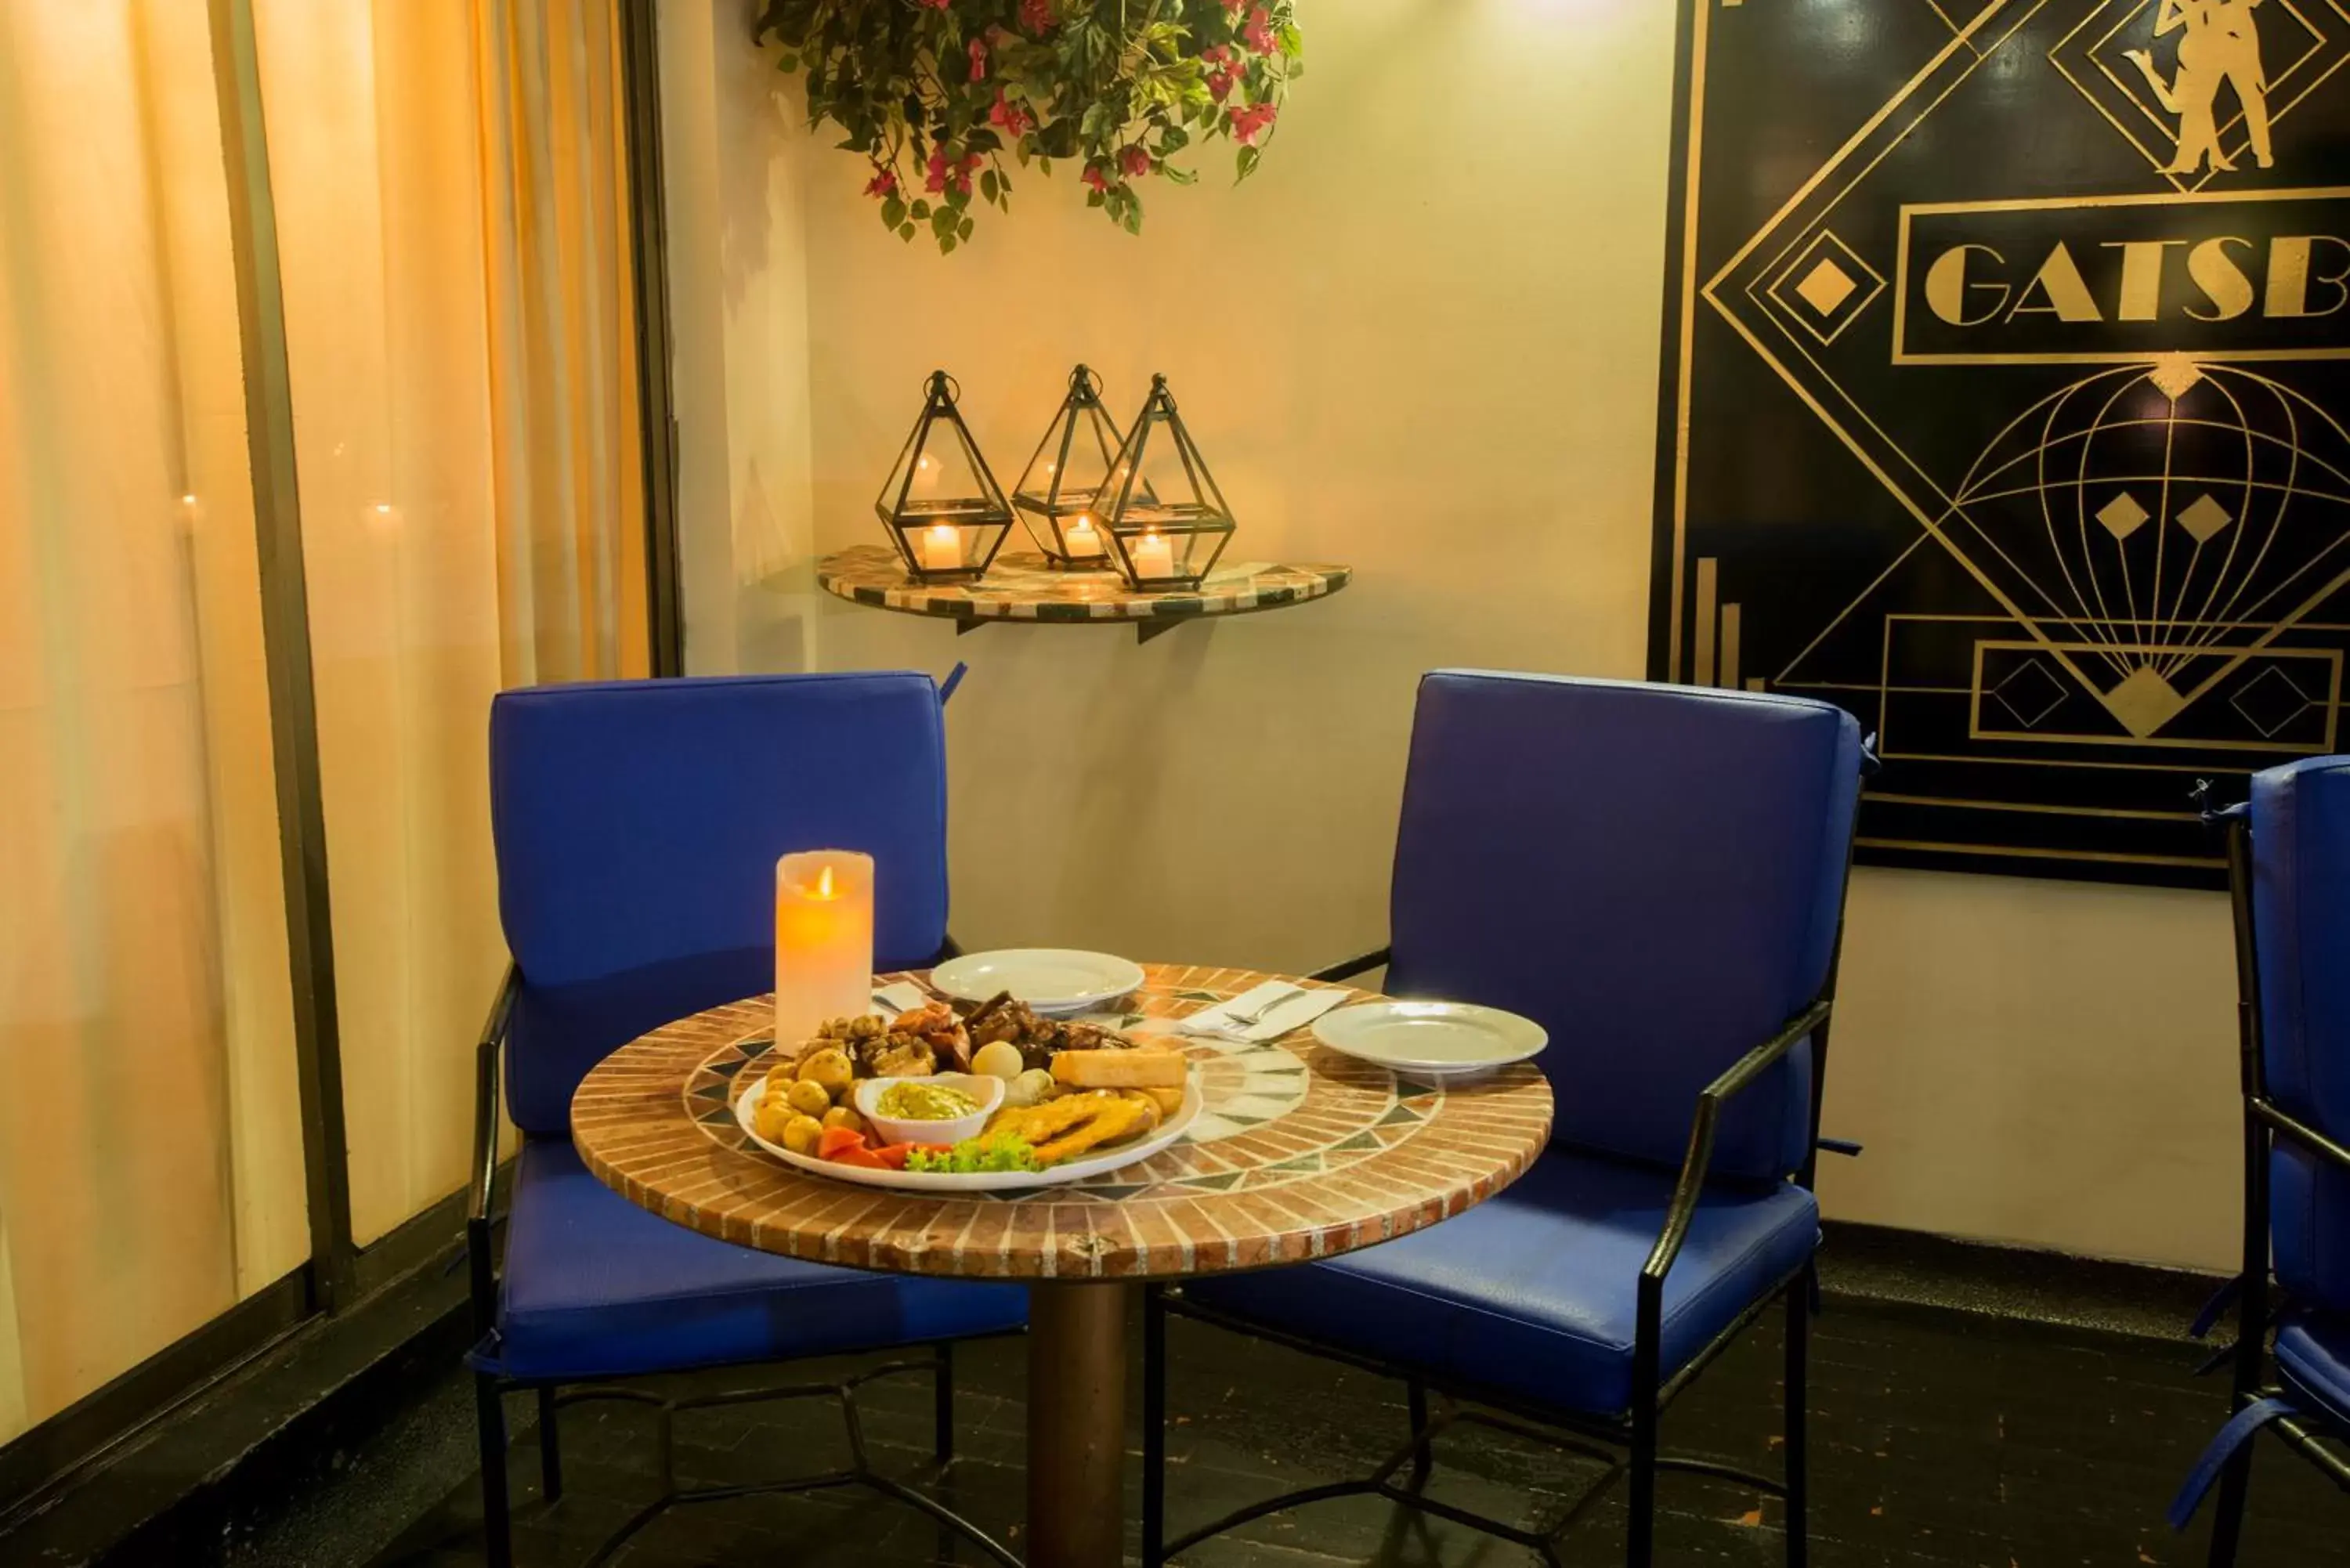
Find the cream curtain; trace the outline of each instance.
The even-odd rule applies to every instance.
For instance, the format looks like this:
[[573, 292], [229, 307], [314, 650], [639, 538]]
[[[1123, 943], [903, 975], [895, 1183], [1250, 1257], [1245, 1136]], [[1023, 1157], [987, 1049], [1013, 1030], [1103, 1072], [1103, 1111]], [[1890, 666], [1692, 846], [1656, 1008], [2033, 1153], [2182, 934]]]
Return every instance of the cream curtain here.
[[43, 1418], [301, 1262], [307, 1244], [270, 745], [225, 198], [204, 8], [201, 5], [0, 0], [0, 1438]]
[[[267, 707], [222, 157], [203, 0], [0, 0], [0, 1440], [47, 1417], [300, 1263], [307, 1246]], [[504, 683], [645, 673], [643, 566], [612, 0], [253, 0], [284, 273], [319, 721], [356, 1233], [369, 1241], [462, 1183], [471, 1107], [471, 1043], [502, 962], [487, 836], [484, 742], [488, 698]]]
[[504, 960], [495, 913], [486, 805], [485, 708], [500, 685], [645, 673], [642, 549], [614, 6], [601, 0], [255, 0], [257, 44], [282, 251], [317, 693], [355, 1231], [365, 1243], [463, 1184], [470, 1127], [472, 1044]]

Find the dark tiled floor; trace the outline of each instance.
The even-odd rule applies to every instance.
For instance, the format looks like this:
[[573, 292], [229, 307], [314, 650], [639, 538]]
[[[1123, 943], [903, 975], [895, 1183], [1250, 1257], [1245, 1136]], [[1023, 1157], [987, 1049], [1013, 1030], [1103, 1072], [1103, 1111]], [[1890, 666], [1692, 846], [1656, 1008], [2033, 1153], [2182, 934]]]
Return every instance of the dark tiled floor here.
[[[1814, 1563], [1821, 1568], [2015, 1568], [2200, 1563], [2206, 1526], [2174, 1537], [2160, 1516], [2224, 1405], [2222, 1386], [2189, 1376], [2199, 1349], [1907, 1306], [1844, 1303], [1821, 1319], [1814, 1363]], [[1271, 1492], [1367, 1470], [1401, 1437], [1404, 1422], [1399, 1385], [1180, 1321], [1172, 1331], [1170, 1517], [1177, 1530]], [[910, 1511], [858, 1491], [740, 1500], [671, 1511], [615, 1559], [628, 1568], [899, 1564], [985, 1561], [970, 1547], [942, 1558], [934, 1527]], [[536, 1451], [525, 1428], [511, 1454], [522, 1568], [574, 1565], [656, 1490], [651, 1416], [632, 1406], [584, 1404], [563, 1412], [567, 1493], [552, 1507], [538, 1499]], [[1186, 1556], [1202, 1568], [1312, 1568], [1340, 1562], [1457, 1568], [1532, 1563], [1533, 1553], [1367, 1500], [1344, 1500], [1263, 1521]], [[944, 1480], [953, 1502], [1019, 1549], [1023, 1345], [1001, 1340], [962, 1351], [960, 1456]], [[722, 1485], [841, 1463], [847, 1449], [832, 1406], [808, 1401], [707, 1411], [682, 1419], [676, 1459], [686, 1481]], [[1779, 1331], [1771, 1319], [1728, 1353], [1667, 1416], [1667, 1445], [1766, 1469], [1776, 1465]], [[2244, 1555], [2246, 1568], [2350, 1566], [2350, 1499], [2273, 1444], [2262, 1448]], [[1444, 1439], [1435, 1494], [1522, 1521], [1556, 1512], [1596, 1469], [1504, 1437], [1471, 1432]], [[1667, 1475], [1658, 1557], [1664, 1564], [1774, 1564], [1783, 1561], [1778, 1505], [1734, 1485]], [[929, 1385], [910, 1377], [872, 1386], [863, 1402], [869, 1441], [884, 1468], [910, 1480], [929, 1478]], [[481, 1562], [478, 1490], [467, 1480], [375, 1560], [380, 1568], [447, 1568]], [[1612, 1491], [1566, 1539], [1563, 1555], [1575, 1564], [1621, 1561], [1621, 1493]]]

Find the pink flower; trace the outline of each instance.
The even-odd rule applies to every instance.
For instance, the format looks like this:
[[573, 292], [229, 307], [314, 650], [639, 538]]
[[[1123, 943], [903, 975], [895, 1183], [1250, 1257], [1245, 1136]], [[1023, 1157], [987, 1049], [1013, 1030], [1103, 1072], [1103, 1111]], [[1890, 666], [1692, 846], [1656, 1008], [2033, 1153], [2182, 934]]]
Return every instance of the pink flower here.
[[984, 81], [987, 77], [988, 47], [983, 39], [975, 37], [969, 41], [968, 50], [970, 64], [970, 80], [975, 83]]
[[1270, 56], [1277, 50], [1278, 43], [1272, 30], [1269, 14], [1262, 4], [1254, 7], [1243, 32], [1250, 47], [1259, 55]]
[[887, 170], [879, 170], [864, 190], [866, 194], [877, 197], [887, 197], [895, 194], [899, 186], [895, 173]]
[[1139, 177], [1149, 173], [1152, 167], [1152, 159], [1148, 150], [1139, 143], [1124, 148], [1119, 154], [1119, 165], [1122, 172], [1128, 177]]
[[950, 158], [946, 145], [941, 144], [933, 149], [927, 166], [926, 190], [932, 193], [943, 193], [951, 185], [955, 191], [967, 194], [972, 190], [972, 174], [984, 161], [980, 154], [972, 153], [958, 160]]
[[1277, 116], [1277, 106], [1263, 102], [1232, 110], [1232, 133], [1242, 145], [1253, 145], [1260, 135], [1274, 123]]
[[1097, 193], [1106, 195], [1111, 188], [1111, 183], [1099, 163], [1089, 162], [1083, 172], [1082, 182]]
[[947, 10], [952, 0], [920, 0], [920, 5], [926, 8], [941, 10]]
[[994, 103], [989, 112], [989, 120], [1003, 130], [1006, 137], [1015, 140], [1036, 125], [1035, 118], [1023, 106], [1009, 102], [1003, 89], [999, 88]]
[[1021, 0], [1019, 15], [1020, 25], [1033, 34], [1042, 34], [1054, 24], [1051, 0]]
[[1224, 101], [1245, 71], [1245, 63], [1229, 46], [1219, 44], [1201, 50], [1201, 59], [1211, 67], [1206, 79], [1212, 97], [1218, 102]]

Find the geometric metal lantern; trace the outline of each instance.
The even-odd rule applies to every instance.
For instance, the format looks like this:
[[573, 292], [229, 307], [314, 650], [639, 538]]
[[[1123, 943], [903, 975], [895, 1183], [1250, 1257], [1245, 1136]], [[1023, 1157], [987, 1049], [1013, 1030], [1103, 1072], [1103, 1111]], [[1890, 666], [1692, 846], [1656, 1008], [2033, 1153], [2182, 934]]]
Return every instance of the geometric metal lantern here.
[[1112, 566], [1098, 509], [1098, 493], [1113, 475], [1125, 436], [1101, 403], [1101, 379], [1087, 367], [1079, 363], [1070, 377], [1067, 393], [1018, 483], [1013, 498], [1029, 534], [1054, 567], [1102, 571]]
[[1114, 562], [1129, 587], [1142, 591], [1196, 588], [1206, 579], [1236, 528], [1231, 511], [1181, 418], [1160, 374], [1118, 453], [1112, 479], [1098, 496], [1099, 518], [1107, 531]]
[[983, 576], [1010, 530], [1014, 515], [956, 407], [960, 386], [941, 369], [929, 378], [924, 406], [875, 506], [910, 575], [922, 583], [975, 582]]

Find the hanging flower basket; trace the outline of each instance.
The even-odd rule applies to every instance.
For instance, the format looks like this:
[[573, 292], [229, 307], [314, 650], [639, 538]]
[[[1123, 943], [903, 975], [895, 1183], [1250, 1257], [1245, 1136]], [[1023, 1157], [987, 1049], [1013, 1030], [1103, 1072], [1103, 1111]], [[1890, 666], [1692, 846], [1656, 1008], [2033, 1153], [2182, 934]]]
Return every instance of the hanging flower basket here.
[[847, 134], [841, 145], [869, 161], [866, 193], [876, 201], [881, 222], [909, 242], [926, 228], [944, 254], [972, 236], [975, 201], [1009, 212], [1013, 164], [1049, 173], [1056, 161], [1077, 164], [1091, 205], [1133, 234], [1143, 222], [1139, 183], [1155, 175], [1185, 185], [1198, 177], [1175, 161], [1196, 143], [1222, 137], [1237, 144], [1237, 177], [1252, 174], [1274, 129], [1288, 84], [1304, 70], [1294, 0], [764, 0], [754, 37], [781, 45], [780, 68], [805, 75], [811, 127], [830, 120]]

